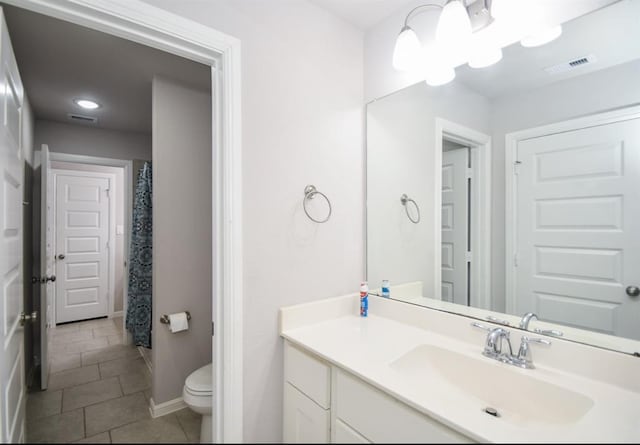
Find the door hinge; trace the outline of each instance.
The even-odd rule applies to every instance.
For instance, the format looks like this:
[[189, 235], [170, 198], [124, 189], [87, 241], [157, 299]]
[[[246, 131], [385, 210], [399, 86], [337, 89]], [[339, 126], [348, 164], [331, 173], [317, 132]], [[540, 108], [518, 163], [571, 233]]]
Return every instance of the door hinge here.
[[111, 198], [110, 197], [110, 189], [108, 188], [106, 188], [105, 191], [107, 195], [107, 197]]
[[514, 161], [513, 166], [514, 170], [514, 174], [517, 175], [520, 173], [520, 165], [523, 163], [520, 161]]
[[465, 179], [472, 179], [473, 175], [473, 169], [471, 168], [467, 168], [465, 172]]
[[514, 267], [518, 267], [519, 265], [519, 258], [518, 253], [514, 253], [513, 258], [513, 263]]
[[214, 322], [212, 320], [211, 326], [212, 332], [211, 330], [211, 335], [214, 336], [215, 334], [214, 326]]
[[471, 251], [467, 251], [466, 253], [465, 251], [465, 261], [467, 262], [471, 262], [472, 260], [472, 253]]

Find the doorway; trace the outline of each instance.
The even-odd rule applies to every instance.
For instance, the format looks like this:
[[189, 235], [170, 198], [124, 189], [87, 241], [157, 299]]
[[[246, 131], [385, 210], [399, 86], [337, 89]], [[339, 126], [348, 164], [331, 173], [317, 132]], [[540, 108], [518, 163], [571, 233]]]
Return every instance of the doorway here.
[[436, 208], [440, 207], [442, 211], [435, 214], [435, 233], [434, 264], [441, 264], [441, 268], [436, 268], [434, 284], [434, 295], [439, 295], [443, 301], [491, 310], [490, 278], [491, 274], [491, 217], [491, 137], [472, 129], [444, 119], [436, 118], [434, 163], [442, 167], [435, 169], [434, 184]]
[[[472, 245], [472, 220], [477, 206], [475, 190], [476, 186], [474, 180], [477, 175], [477, 166], [472, 161], [472, 148], [446, 139], [443, 142], [442, 167], [442, 233], [441, 246], [442, 258], [441, 262], [442, 272], [442, 300], [467, 306], [470, 304], [473, 256]], [[477, 147], [473, 153], [476, 155]]]
[[[216, 397], [214, 401], [214, 434], [217, 441], [242, 441], [242, 300], [242, 217], [241, 178], [240, 40], [140, 1], [106, 3], [96, 7], [91, 1], [79, 0], [69, 5], [47, 0], [6, 0], [11, 4], [87, 27], [99, 30], [207, 64], [212, 68], [214, 123], [215, 127], [212, 147], [214, 171], [213, 182], [213, 195], [215, 203], [213, 215], [213, 245], [224, 246], [214, 250], [212, 273], [214, 286], [212, 319], [216, 322], [213, 375]], [[234, 371], [222, 373], [222, 365]], [[1, 415], [3, 423], [7, 414], [4, 410]], [[24, 430], [18, 425], [19, 432]]]

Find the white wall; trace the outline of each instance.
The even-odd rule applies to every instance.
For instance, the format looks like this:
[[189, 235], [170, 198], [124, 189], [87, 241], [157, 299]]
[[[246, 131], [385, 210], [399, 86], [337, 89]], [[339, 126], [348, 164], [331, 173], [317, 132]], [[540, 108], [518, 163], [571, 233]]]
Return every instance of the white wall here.
[[[441, 247], [434, 245], [434, 210], [436, 194], [441, 194], [439, 186], [435, 187], [433, 179], [436, 167], [433, 162], [435, 143], [435, 121], [437, 117], [452, 121], [486, 134], [490, 134], [489, 117], [489, 100], [459, 84], [453, 83], [440, 88], [429, 87], [424, 81], [383, 99], [370, 103], [367, 108], [367, 200], [370, 204], [367, 209], [367, 257], [375, 260], [367, 263], [368, 280], [371, 288], [380, 287], [382, 279], [390, 279], [391, 285], [422, 280], [424, 297], [441, 298], [432, 294], [434, 275], [437, 266], [433, 262], [434, 249]], [[421, 220], [417, 225], [410, 222], [400, 201], [400, 196], [405, 193], [417, 202], [421, 211]]]
[[[283, 306], [357, 291], [363, 272], [363, 161], [363, 110], [362, 32], [306, 1], [276, 0], [265, 1], [243, 0], [196, 1], [148, 0], [153, 4], [239, 38], [242, 46], [244, 282], [244, 441], [279, 442], [282, 438], [282, 388], [283, 370], [282, 341], [278, 336], [278, 309]], [[308, 184], [314, 184], [331, 199], [334, 212], [329, 222], [320, 225], [309, 222], [302, 210], [303, 189]]]
[[[212, 229], [212, 156], [211, 147], [212, 125], [211, 93], [195, 90], [161, 77], [154, 77], [152, 91], [153, 163], [152, 167], [153, 197], [153, 309], [152, 332], [153, 402], [159, 404], [181, 397], [184, 383], [190, 372], [212, 362], [211, 314], [212, 310]], [[159, 323], [160, 316], [189, 310], [192, 316], [188, 331], [172, 334], [167, 326]]]
[[80, 125], [41, 120], [37, 120], [35, 126], [35, 145], [39, 151], [41, 144], [48, 144], [50, 151], [55, 152], [128, 160], [137, 159], [151, 159], [151, 134], [112, 130]]

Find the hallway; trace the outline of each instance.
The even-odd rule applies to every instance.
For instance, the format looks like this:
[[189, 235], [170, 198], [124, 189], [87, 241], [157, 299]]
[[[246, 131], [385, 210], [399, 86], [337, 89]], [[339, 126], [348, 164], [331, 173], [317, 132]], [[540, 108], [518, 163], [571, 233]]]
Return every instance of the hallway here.
[[49, 387], [46, 391], [29, 393], [27, 399], [27, 413], [26, 438], [28, 443], [181, 443], [199, 443], [200, 417], [187, 408], [174, 413], [154, 419], [149, 415], [149, 399], [151, 395], [151, 373], [136, 347], [122, 345], [122, 318], [93, 320], [69, 324], [50, 330], [49, 345]]

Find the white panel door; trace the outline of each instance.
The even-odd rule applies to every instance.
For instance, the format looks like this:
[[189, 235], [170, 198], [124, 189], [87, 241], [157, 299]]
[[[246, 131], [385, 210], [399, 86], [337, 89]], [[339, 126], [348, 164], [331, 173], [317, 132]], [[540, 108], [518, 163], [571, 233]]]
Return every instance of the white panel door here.
[[41, 186], [40, 205], [41, 209], [40, 244], [40, 269], [41, 273], [40, 296], [40, 332], [41, 386], [43, 390], [48, 388], [48, 329], [52, 322], [50, 318], [52, 313], [51, 305], [54, 283], [49, 280], [54, 274], [54, 259], [53, 245], [54, 241], [53, 224], [53, 192], [52, 187], [53, 181], [50, 174], [51, 165], [48, 146], [43, 144], [41, 148]]
[[441, 275], [443, 300], [460, 304], [468, 305], [468, 270], [466, 254], [468, 250], [468, 189], [466, 173], [468, 167], [469, 151], [466, 147], [443, 152], [442, 179], [442, 224], [441, 253], [442, 270]]
[[55, 174], [56, 201], [56, 242], [55, 246], [56, 280], [56, 323], [61, 323], [99, 317], [108, 315], [109, 270], [108, 251], [110, 214], [109, 191], [111, 178], [102, 174], [89, 172], [68, 172]]
[[22, 256], [23, 234], [22, 226], [23, 166], [21, 151], [21, 133], [23, 89], [11, 46], [5, 20], [0, 8], [0, 24], [1, 28], [0, 43], [0, 88], [2, 92], [0, 100], [0, 279], [0, 438], [3, 443], [15, 443], [24, 441], [25, 384], [24, 373], [24, 330], [20, 323], [23, 310], [23, 289]]
[[626, 293], [627, 286], [640, 286], [640, 120], [636, 119], [531, 139], [519, 143], [517, 157], [520, 164], [517, 179], [517, 226], [516, 313], [534, 312], [542, 319], [621, 336], [640, 339], [640, 300]]

